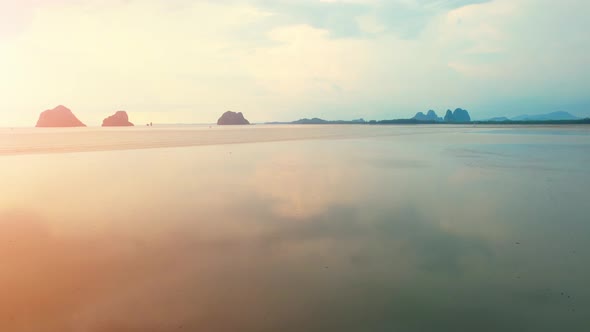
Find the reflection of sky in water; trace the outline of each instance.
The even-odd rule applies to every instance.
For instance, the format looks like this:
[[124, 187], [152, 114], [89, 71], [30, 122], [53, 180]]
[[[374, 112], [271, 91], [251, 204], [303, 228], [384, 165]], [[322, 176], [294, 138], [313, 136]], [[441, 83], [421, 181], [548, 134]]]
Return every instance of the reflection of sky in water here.
[[578, 143], [574, 144], [492, 144], [479, 145], [467, 144], [450, 148], [449, 151], [453, 156], [464, 160], [468, 165], [476, 167], [501, 168], [519, 168], [531, 171], [542, 171], [588, 173], [590, 170], [587, 166], [590, 161], [590, 144], [582, 144]]
[[559, 136], [590, 136], [590, 131], [586, 126], [580, 127], [576, 127], [562, 128], [555, 126], [557, 127], [534, 128], [536, 127], [528, 128], [513, 128], [505, 129], [487, 130], [483, 130], [476, 132], [479, 134], [489, 134], [512, 135], [527, 135], [550, 136], [554, 135]]
[[[0, 329], [5, 331], [460, 331], [580, 331], [586, 326], [590, 307], [588, 235], [590, 230], [586, 215], [590, 178], [586, 170], [589, 139], [529, 137], [506, 144], [499, 136], [482, 134], [478, 143], [460, 127], [432, 133], [432, 128], [391, 127], [392, 135], [334, 140], [327, 139], [180, 148], [1, 157], [3, 194], [0, 198]], [[350, 130], [342, 126], [342, 138]], [[402, 130], [413, 135], [397, 135]]]

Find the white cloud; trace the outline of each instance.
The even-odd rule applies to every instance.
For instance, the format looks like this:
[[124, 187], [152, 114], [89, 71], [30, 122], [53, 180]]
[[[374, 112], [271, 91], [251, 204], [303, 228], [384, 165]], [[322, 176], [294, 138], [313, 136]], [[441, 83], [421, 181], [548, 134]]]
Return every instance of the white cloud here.
[[375, 15], [364, 15], [356, 18], [357, 23], [361, 31], [372, 34], [375, 34], [383, 32], [386, 30], [386, 26], [379, 21]]
[[[307, 116], [322, 116], [330, 118], [387, 118], [408, 116], [417, 111], [463, 107], [494, 114], [493, 100], [516, 97], [553, 96], [556, 101], [588, 98], [582, 88], [590, 84], [590, 42], [585, 34], [589, 27], [583, 13], [589, 12], [590, 2], [570, 0], [559, 3], [547, 0], [500, 0], [459, 7], [459, 2], [400, 0], [393, 3], [381, 1], [342, 1], [321, 4], [321, 0], [305, 1], [279, 1], [272, 7], [256, 1], [148, 1], [76, 2], [50, 6], [37, 5], [19, 33], [0, 38], [0, 88], [3, 92], [0, 109], [6, 123], [26, 125], [34, 123], [39, 111], [64, 103], [90, 124], [99, 124], [103, 117], [117, 109], [127, 109], [136, 122], [214, 122], [221, 111], [232, 109], [244, 111], [252, 121], [287, 120]], [[316, 9], [314, 5], [345, 6], [346, 15], [334, 17]], [[345, 20], [360, 31], [359, 35], [343, 35], [335, 32]], [[415, 30], [412, 16], [397, 17], [402, 9], [413, 11], [422, 28]], [[412, 39], [400, 34], [398, 26], [410, 25], [414, 32]]]

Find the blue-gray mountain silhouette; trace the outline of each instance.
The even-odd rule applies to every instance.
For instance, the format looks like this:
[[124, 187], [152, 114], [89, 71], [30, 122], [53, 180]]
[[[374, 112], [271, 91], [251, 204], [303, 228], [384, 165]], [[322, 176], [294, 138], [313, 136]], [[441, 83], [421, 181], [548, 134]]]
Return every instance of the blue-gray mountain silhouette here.
[[418, 112], [412, 119], [414, 119], [420, 121], [431, 121], [442, 122], [443, 118], [438, 116], [435, 111], [431, 110], [429, 110], [426, 115], [422, 112]]
[[451, 110], [447, 110], [444, 119], [445, 122], [454, 123], [464, 123], [471, 122], [471, 119], [469, 114], [468, 111], [460, 108], [456, 108], [454, 112], [451, 112]]
[[330, 120], [326, 120], [319, 118], [315, 117], [310, 119], [308, 118], [303, 118], [295, 121], [289, 122], [273, 122], [270, 124], [327, 124], [364, 124], [368, 122], [362, 118], [351, 120], [336, 120], [334, 121]]
[[495, 122], [499, 122], [508, 121], [510, 120], [506, 117], [493, 117], [495, 118], [491, 118], [485, 121]]
[[581, 119], [567, 112], [563, 111], [554, 112], [545, 114], [528, 115], [528, 114], [517, 116], [510, 119], [516, 121], [537, 121], [560, 120], [576, 120]]

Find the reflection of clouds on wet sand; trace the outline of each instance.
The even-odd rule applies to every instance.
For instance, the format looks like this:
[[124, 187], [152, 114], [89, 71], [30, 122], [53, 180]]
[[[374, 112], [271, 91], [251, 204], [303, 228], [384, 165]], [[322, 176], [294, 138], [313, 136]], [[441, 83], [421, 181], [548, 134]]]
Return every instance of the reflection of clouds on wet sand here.
[[354, 171], [349, 164], [333, 161], [334, 156], [320, 156], [290, 151], [292, 152], [275, 155], [269, 159], [259, 163], [252, 180], [258, 194], [266, 201], [270, 203], [274, 212], [283, 217], [300, 219], [319, 214], [331, 205], [340, 204], [351, 204], [360, 194], [358, 172]]
[[460, 186], [478, 181], [485, 177], [485, 172], [479, 169], [470, 167], [458, 167], [451, 172], [447, 178], [449, 186], [450, 185]]
[[[211, 211], [217, 218], [205, 222], [204, 228], [223, 223], [227, 233], [206, 232], [204, 237], [200, 225], [191, 225], [181, 222], [158, 233], [112, 226], [102, 232], [79, 233], [74, 236], [53, 233], [48, 227], [50, 221], [27, 214], [1, 213], [2, 242], [13, 246], [1, 251], [2, 269], [13, 273], [2, 273], [0, 308], [9, 313], [10, 321], [0, 321], [1, 330], [20, 331], [169, 331], [175, 329], [229, 331], [323, 331], [327, 330], [358, 331], [370, 326], [377, 330], [397, 330], [411, 331], [434, 330], [448, 331], [476, 329], [486, 331], [519, 329], [526, 325], [513, 311], [535, 303], [534, 295], [542, 291], [538, 285], [517, 283], [503, 261], [484, 238], [450, 231], [440, 225], [436, 216], [409, 204], [383, 208], [371, 214], [363, 213], [361, 207], [333, 204], [305, 218], [284, 216], [255, 196], [243, 202], [226, 203], [225, 208]], [[560, 302], [548, 302], [558, 316], [565, 317]], [[257, 232], [241, 232], [237, 229], [251, 226], [255, 219], [258, 226]], [[554, 301], [553, 295], [543, 293], [550, 301]], [[539, 313], [532, 307], [530, 314]]]
[[[412, 140], [391, 138], [368, 141], [307, 141], [192, 148], [41, 156], [9, 157], [0, 166], [11, 176], [2, 183], [9, 195], [1, 197], [0, 220], [0, 331], [20, 332], [241, 331], [534, 331], [579, 330], [585, 326], [590, 295], [586, 285], [590, 272], [584, 263], [590, 255], [587, 244], [588, 225], [583, 209], [588, 179], [567, 177], [561, 172], [551, 175], [554, 197], [543, 191], [547, 184], [532, 180], [525, 173], [472, 167], [441, 152], [445, 147], [415, 146]], [[557, 200], [569, 191], [568, 201]]]
[[[168, 331], [181, 326], [230, 332], [241, 326], [254, 331], [268, 323], [276, 323], [275, 300], [266, 292], [275, 291], [280, 301], [282, 284], [267, 291], [268, 280], [272, 280], [272, 259], [266, 260], [254, 243], [238, 236], [232, 240], [201, 239], [196, 235], [178, 229], [175, 233], [161, 233], [158, 237], [146, 236], [140, 231], [129, 233], [114, 229], [99, 234], [95, 233], [78, 234], [74, 237], [52, 234], [44, 220], [21, 213], [5, 213], [0, 216], [2, 230], [1, 237], [4, 249], [0, 253], [2, 263], [0, 308], [4, 316], [0, 322], [0, 329], [10, 331]], [[283, 310], [287, 310], [289, 305], [285, 300]]]
[[[412, 286], [416, 277], [415, 257], [421, 258], [429, 249], [415, 251], [421, 240], [417, 231], [413, 236], [403, 227], [392, 227], [387, 218], [372, 224], [362, 224], [354, 210], [341, 206], [323, 211], [305, 223], [282, 219], [263, 234], [237, 235], [232, 239], [202, 239], [197, 234], [179, 230], [154, 237], [138, 231], [131, 233], [115, 229], [100, 233], [79, 234], [75, 236], [55, 235], [48, 228], [45, 220], [22, 213], [5, 213], [1, 215], [2, 241], [8, 246], [0, 255], [3, 262], [0, 307], [10, 318], [0, 323], [3, 330], [18, 331], [167, 331], [176, 328], [228, 331], [239, 329], [245, 331], [275, 330], [283, 326], [283, 330], [296, 331], [298, 326], [311, 331], [347, 326], [367, 317], [374, 324], [395, 326], [398, 316], [383, 312], [374, 316], [373, 310], [400, 310], [406, 304], [394, 298], [419, 291]], [[452, 250], [446, 254], [438, 250], [438, 257], [426, 258], [425, 263], [445, 257], [452, 260], [461, 252]], [[267, 218], [271, 216], [252, 209], [251, 217]], [[436, 247], [437, 230], [427, 239]], [[398, 218], [410, 220], [414, 217], [401, 215]], [[322, 317], [315, 316], [314, 312], [322, 312]]]
[[[232, 192], [218, 187], [208, 188], [213, 194], [202, 197], [203, 189], [190, 182], [185, 188], [168, 189], [167, 195], [178, 196], [177, 189], [188, 195], [197, 205], [176, 203], [166, 225], [153, 226], [160, 217], [133, 210], [125, 212], [127, 223], [106, 223], [98, 230], [76, 214], [81, 227], [75, 232], [53, 232], [60, 221], [15, 213], [2, 215], [4, 238], [14, 239], [28, 250], [7, 252], [4, 268], [21, 273], [7, 275], [9, 282], [0, 287], [10, 287], [12, 296], [5, 297], [1, 307], [11, 307], [13, 320], [5, 326], [14, 331], [33, 331], [43, 327], [50, 330], [115, 331], [167, 331], [179, 326], [189, 329], [207, 329], [221, 331], [301, 330], [318, 331], [333, 328], [353, 331], [362, 327], [355, 322], [365, 320], [376, 326], [411, 326], [399, 316], [412, 296], [422, 292], [415, 287], [433, 282], [441, 271], [464, 271], [466, 257], [486, 254], [478, 243], [445, 232], [434, 222], [402, 207], [408, 202], [399, 198], [386, 209], [367, 209], [362, 203], [362, 194], [373, 181], [359, 182], [359, 177], [369, 175], [359, 171], [357, 163], [336, 168], [336, 160], [318, 159], [303, 152], [264, 160], [254, 172], [254, 181], [250, 182], [247, 173], [229, 177], [216, 177], [213, 182], [224, 183], [232, 182], [239, 190]], [[171, 202], [152, 200], [150, 211], [168, 210]], [[129, 198], [131, 206], [150, 197], [142, 195]], [[153, 184], [165, 189], [166, 178], [154, 178]], [[254, 188], [259, 195], [242, 196]], [[178, 170], [176, 174], [188, 176], [188, 171]], [[35, 323], [26, 323], [30, 316], [36, 317]], [[109, 209], [99, 215], [108, 219]], [[422, 271], [428, 271], [429, 278], [424, 279]], [[22, 294], [20, 303], [12, 302]], [[191, 180], [203, 183], [201, 177]]]
[[[590, 160], [587, 156], [590, 149], [588, 146], [570, 142], [566, 144], [517, 144], [513, 143], [477, 145], [467, 145], [463, 147], [456, 147], [447, 149], [446, 154], [463, 162], [466, 166], [483, 170], [500, 170], [518, 172], [518, 171], [537, 172], [547, 173], [551, 172], [588, 173], [587, 169], [578, 164], [570, 162], [572, 154], [581, 155], [577, 158], [584, 160], [584, 164]], [[546, 153], [550, 150], [551, 154]]]

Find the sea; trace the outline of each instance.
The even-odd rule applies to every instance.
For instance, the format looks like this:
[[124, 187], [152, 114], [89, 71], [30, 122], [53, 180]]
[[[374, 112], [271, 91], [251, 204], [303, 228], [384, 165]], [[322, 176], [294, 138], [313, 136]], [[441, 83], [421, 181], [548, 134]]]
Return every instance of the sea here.
[[104, 332], [233, 331], [338, 332], [590, 331], [590, 126], [426, 125], [263, 125], [222, 127], [204, 125], [118, 128], [0, 128], [0, 332]]

